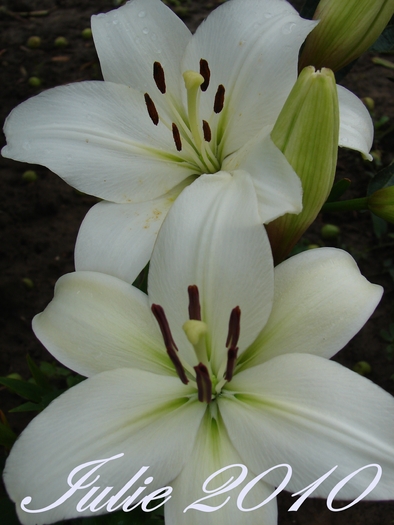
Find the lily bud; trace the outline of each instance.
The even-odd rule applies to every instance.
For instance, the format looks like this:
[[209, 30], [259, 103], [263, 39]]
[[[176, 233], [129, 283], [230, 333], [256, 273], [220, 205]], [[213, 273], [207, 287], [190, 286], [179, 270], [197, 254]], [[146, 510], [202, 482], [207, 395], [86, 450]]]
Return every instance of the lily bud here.
[[267, 228], [275, 263], [279, 263], [285, 258], [304, 232], [314, 220], [327, 198], [333, 185], [337, 161], [339, 126], [339, 113], [337, 91], [334, 74], [331, 70], [324, 68], [320, 71], [315, 71], [315, 67], [309, 66], [301, 72], [279, 116], [271, 134], [272, 141], [282, 152], [301, 180], [303, 191], [303, 209], [299, 215], [286, 214], [268, 224]]
[[379, 217], [391, 223], [394, 223], [394, 186], [390, 186], [385, 188], [378, 190], [368, 197], [367, 205], [369, 210]]
[[299, 65], [300, 69], [308, 65], [313, 65], [317, 68], [328, 67], [335, 71], [339, 70], [357, 58], [375, 42], [389, 21], [394, 12], [394, 0], [321, 0], [317, 7], [313, 19], [321, 21], [307, 38], [300, 59]]

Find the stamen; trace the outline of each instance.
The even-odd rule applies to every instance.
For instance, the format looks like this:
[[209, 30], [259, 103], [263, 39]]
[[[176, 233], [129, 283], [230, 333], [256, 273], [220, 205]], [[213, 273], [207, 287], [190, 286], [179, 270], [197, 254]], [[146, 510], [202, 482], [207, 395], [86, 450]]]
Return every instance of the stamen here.
[[210, 379], [207, 367], [204, 364], [200, 363], [196, 367], [195, 365], [194, 369], [196, 373], [196, 379], [198, 391], [198, 401], [203, 402], [210, 403], [212, 398], [212, 383]]
[[182, 149], [182, 143], [180, 133], [178, 128], [175, 123], [172, 123], [172, 131], [173, 137], [176, 147], [177, 151], [181, 151]]
[[228, 348], [227, 361], [226, 371], [224, 376], [227, 381], [231, 381], [235, 368], [238, 350], [237, 344], [239, 339], [240, 331], [240, 318], [241, 312], [239, 306], [236, 306], [232, 311], [230, 315], [229, 324], [228, 334], [226, 342], [226, 347]]
[[154, 125], [158, 125], [159, 121], [159, 116], [153, 101], [147, 92], [144, 94], [145, 102], [147, 107], [148, 113]]
[[200, 62], [200, 74], [204, 77], [204, 82], [200, 85], [201, 91], [205, 92], [207, 89], [209, 85], [210, 77], [210, 71], [208, 63], [205, 59], [201, 59]]
[[155, 61], [153, 67], [153, 77], [155, 81], [156, 85], [161, 93], [164, 94], [166, 93], [166, 87], [164, 70], [160, 62]]
[[214, 104], [214, 112], [218, 114], [219, 113], [221, 112], [224, 106], [225, 89], [223, 85], [221, 83], [218, 87], [215, 97]]
[[211, 128], [210, 127], [207, 121], [203, 120], [202, 122], [203, 126], [203, 131], [204, 139], [206, 142], [210, 142], [212, 138]]
[[196, 320], [201, 321], [201, 308], [199, 298], [199, 291], [197, 285], [190, 285], [188, 288], [189, 302], [189, 306], [188, 310], [189, 314], [189, 320]]
[[178, 349], [173, 339], [167, 319], [164, 310], [161, 306], [156, 304], [152, 304], [151, 308], [152, 312], [156, 319], [159, 325], [163, 338], [166, 349], [169, 356], [175, 367], [175, 369], [179, 377], [184, 384], [188, 384], [189, 380], [187, 379], [185, 371], [179, 358], [177, 354]]
[[226, 342], [226, 348], [232, 347], [230, 348], [235, 348], [238, 342], [240, 333], [240, 320], [241, 312], [239, 306], [236, 306], [232, 311], [230, 315], [229, 324], [228, 334]]
[[231, 381], [235, 367], [237, 357], [238, 349], [237, 347], [233, 348], [231, 347], [228, 351], [227, 364], [226, 371], [224, 376], [227, 381]]

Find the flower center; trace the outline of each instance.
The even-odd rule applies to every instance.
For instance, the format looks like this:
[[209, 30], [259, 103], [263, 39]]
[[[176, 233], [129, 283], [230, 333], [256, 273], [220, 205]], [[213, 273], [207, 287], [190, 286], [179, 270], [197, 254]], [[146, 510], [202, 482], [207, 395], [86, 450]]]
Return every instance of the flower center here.
[[219, 132], [219, 121], [224, 107], [225, 97], [225, 88], [221, 83], [218, 87], [214, 99], [212, 113], [208, 120], [200, 119], [200, 97], [209, 87], [211, 74], [207, 60], [200, 59], [200, 72], [188, 70], [183, 73], [183, 78], [187, 96], [187, 111], [168, 93], [166, 83], [164, 70], [160, 62], [155, 62], [153, 66], [153, 77], [160, 94], [165, 100], [166, 112], [158, 111], [157, 107], [164, 107], [161, 103], [156, 106], [152, 98], [148, 93], [144, 94], [145, 102], [149, 116], [154, 125], [158, 126], [160, 122], [171, 132], [177, 154], [177, 160], [187, 167], [191, 168], [198, 174], [220, 172], [221, 162], [221, 145], [223, 134]]
[[188, 287], [189, 303], [189, 320], [184, 323], [183, 329], [196, 354], [198, 364], [193, 367], [182, 361], [178, 354], [178, 349], [173, 338], [164, 310], [160, 305], [152, 304], [151, 309], [159, 325], [167, 352], [182, 383], [194, 382], [198, 392], [198, 401], [209, 403], [219, 395], [224, 385], [232, 379], [236, 363], [238, 349], [237, 345], [240, 333], [240, 320], [241, 312], [238, 306], [232, 309], [230, 316], [227, 339], [225, 345], [227, 349], [227, 359], [226, 368], [223, 376], [218, 378], [213, 374], [208, 355], [205, 338], [208, 330], [206, 323], [202, 321], [198, 287], [193, 285]]

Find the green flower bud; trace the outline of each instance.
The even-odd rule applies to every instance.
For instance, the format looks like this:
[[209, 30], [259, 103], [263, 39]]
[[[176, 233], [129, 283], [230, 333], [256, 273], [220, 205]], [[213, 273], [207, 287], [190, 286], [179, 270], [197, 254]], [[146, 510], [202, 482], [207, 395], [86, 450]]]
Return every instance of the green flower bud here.
[[25, 182], [35, 182], [37, 179], [38, 178], [37, 173], [33, 170], [26, 170], [22, 175], [22, 180]]
[[338, 238], [338, 235], [339, 237], [341, 231], [339, 227], [335, 225], [331, 224], [325, 224], [321, 229], [320, 233], [322, 238], [325, 240], [329, 240]]
[[370, 364], [368, 362], [364, 361], [360, 361], [355, 364], [353, 368], [353, 371], [363, 376], [364, 376], [371, 373], [372, 369]]
[[312, 19], [321, 20], [314, 30], [307, 37], [300, 59], [300, 69], [308, 65], [313, 65], [317, 68], [328, 67], [335, 71], [339, 70], [357, 58], [369, 48], [377, 39], [394, 13], [394, 0], [321, 0]]
[[91, 28], [84, 28], [86, 29], [82, 30], [81, 35], [83, 39], [88, 40], [92, 39], [92, 32]]
[[55, 39], [54, 43], [55, 47], [62, 48], [67, 47], [68, 45], [68, 41], [65, 37], [61, 36], [59, 36]]
[[368, 197], [367, 204], [369, 210], [379, 217], [391, 223], [394, 223], [394, 186], [390, 186], [385, 188], [378, 190]]
[[30, 36], [27, 41], [26, 45], [31, 49], [38, 48], [41, 46], [41, 38], [38, 36]]
[[301, 180], [303, 191], [303, 210], [299, 215], [287, 214], [266, 225], [276, 263], [282, 261], [316, 217], [327, 198], [333, 185], [337, 159], [339, 128], [339, 113], [337, 91], [334, 74], [331, 70], [324, 68], [320, 71], [316, 71], [311, 65], [302, 71], [287, 100], [278, 118], [271, 135], [272, 140], [285, 156]]
[[41, 86], [41, 81], [38, 77], [32, 76], [33, 77], [29, 77], [28, 82], [29, 86], [32, 87], [36, 87], [36, 88]]

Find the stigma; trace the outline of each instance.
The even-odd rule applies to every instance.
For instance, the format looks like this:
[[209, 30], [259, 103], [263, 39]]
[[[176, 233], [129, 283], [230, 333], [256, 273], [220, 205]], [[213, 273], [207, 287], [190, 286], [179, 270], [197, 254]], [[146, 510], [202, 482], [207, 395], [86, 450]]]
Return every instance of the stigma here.
[[233, 378], [237, 359], [241, 312], [239, 306], [232, 309], [229, 320], [227, 339], [224, 343], [227, 349], [227, 361], [223, 377], [217, 377], [213, 374], [208, 352], [206, 337], [208, 333], [208, 325], [203, 321], [198, 287], [194, 285], [188, 286], [189, 305], [188, 310], [189, 318], [182, 327], [189, 342], [193, 347], [197, 361], [197, 365], [191, 366], [180, 358], [178, 348], [173, 338], [169, 324], [163, 308], [159, 305], [152, 303], [151, 310], [158, 323], [167, 353], [173, 364], [176, 372], [183, 385], [190, 382], [196, 386], [198, 401], [210, 404], [220, 393], [223, 386]]

